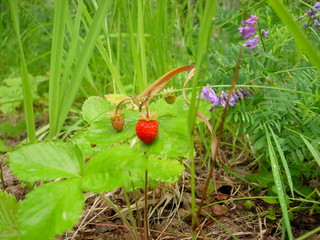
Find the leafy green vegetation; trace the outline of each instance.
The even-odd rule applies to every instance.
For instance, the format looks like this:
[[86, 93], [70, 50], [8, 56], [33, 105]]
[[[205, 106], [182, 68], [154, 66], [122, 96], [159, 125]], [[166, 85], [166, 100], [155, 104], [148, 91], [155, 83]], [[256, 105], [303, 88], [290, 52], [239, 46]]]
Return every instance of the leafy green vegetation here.
[[[202, 216], [212, 220], [231, 239], [245, 239], [249, 236], [237, 236], [231, 227], [217, 217], [229, 211], [225, 204], [229, 203], [261, 227], [261, 218], [277, 228], [263, 230], [254, 237], [280, 237], [284, 239], [304, 239], [319, 232], [320, 228], [297, 229], [299, 215], [320, 219], [319, 197], [320, 155], [320, 48], [319, 25], [320, 2], [304, 1], [208, 1], [84, 0], [28, 1], [7, 0], [0, 2], [0, 45], [0, 137], [1, 166], [0, 215], [0, 239], [51, 239], [70, 230], [78, 223], [91, 194], [98, 196], [117, 213], [133, 239], [149, 239], [151, 221], [148, 200], [165, 193], [168, 200], [157, 199], [160, 204], [172, 202], [170, 219], [183, 204], [185, 214], [177, 219], [178, 223], [191, 218], [189, 225], [192, 239], [202, 234]], [[22, 185], [29, 188], [21, 201], [6, 192], [7, 165]], [[152, 141], [146, 143], [138, 138], [136, 126], [139, 120], [156, 121]], [[129, 213], [129, 219], [104, 192], [113, 192], [121, 188]], [[143, 194], [143, 219], [139, 209], [142, 205], [137, 196]], [[237, 186], [237, 191], [222, 189], [226, 185]], [[115, 115], [121, 122], [113, 123]], [[159, 217], [165, 210], [164, 206], [159, 212]]]

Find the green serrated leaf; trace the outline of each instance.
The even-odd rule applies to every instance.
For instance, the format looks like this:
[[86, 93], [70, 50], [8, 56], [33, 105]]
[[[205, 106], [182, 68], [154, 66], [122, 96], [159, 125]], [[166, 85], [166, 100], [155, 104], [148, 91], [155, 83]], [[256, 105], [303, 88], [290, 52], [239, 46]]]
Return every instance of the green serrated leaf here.
[[148, 144], [141, 143], [142, 147], [147, 153], [165, 157], [172, 157], [172, 158], [184, 156], [187, 157], [190, 151], [189, 146], [190, 146], [189, 142], [190, 140], [187, 127], [187, 119], [183, 117], [173, 116], [164, 116], [158, 118], [159, 126], [158, 135], [154, 142]]
[[26, 196], [26, 199], [22, 202], [21, 207], [18, 213], [18, 225], [22, 236], [21, 240], [46, 240], [52, 238], [56, 235], [61, 234], [66, 230], [71, 229], [74, 224], [78, 222], [84, 205], [84, 197], [81, 190], [79, 179], [70, 179], [64, 181], [45, 184], [37, 188]]
[[188, 107], [181, 96], [177, 98], [174, 104], [167, 104], [165, 100], [163, 99], [150, 105], [150, 110], [152, 114], [156, 115], [159, 126], [158, 135], [154, 142], [150, 144], [146, 144], [140, 143], [143, 149], [150, 154], [154, 154], [160, 156], [167, 157], [167, 156], [175, 158], [175, 157], [186, 156], [189, 154], [189, 150], [188, 145], [190, 140], [187, 128], [187, 121]]
[[16, 201], [15, 197], [0, 189], [0, 203], [1, 201], [0, 208], [0, 240], [14, 240], [18, 239], [19, 235], [18, 231], [17, 230], [16, 215], [19, 208], [19, 202]]
[[120, 187], [127, 183], [129, 183], [131, 178], [131, 174], [138, 173], [142, 175], [146, 169], [147, 162], [146, 158], [142, 152], [136, 149], [129, 148], [129, 145], [119, 145], [100, 153], [95, 156], [89, 161], [85, 167], [84, 171], [84, 175], [82, 179], [82, 183], [83, 189], [96, 192], [108, 191], [112, 190], [117, 187]]
[[156, 159], [149, 159], [148, 166], [148, 173], [149, 177], [157, 181], [158, 182], [164, 182], [169, 184], [174, 183], [179, 179], [184, 169], [183, 165], [178, 161], [174, 159], [160, 159], [162, 160]]
[[123, 130], [118, 132], [114, 130], [111, 124], [111, 119], [105, 119], [94, 123], [89, 127], [87, 138], [90, 143], [100, 145], [108, 145], [124, 141], [131, 138], [135, 136], [135, 126], [139, 118], [139, 115], [137, 111], [128, 109], [123, 111], [124, 118], [125, 120], [125, 124]]
[[108, 113], [108, 112], [113, 111], [111, 110], [115, 108], [115, 106], [105, 99], [100, 97], [94, 96], [87, 98], [82, 107], [82, 113], [83, 119], [89, 123], [95, 122], [103, 119], [107, 117]]
[[50, 141], [46, 141], [21, 147], [10, 153], [9, 152], [8, 159], [10, 168], [14, 174], [20, 178], [21, 180], [28, 181], [51, 180], [59, 178], [74, 177], [81, 177], [84, 163], [81, 152], [78, 147], [70, 142]]
[[70, 138], [70, 141], [78, 146], [81, 151], [84, 158], [87, 157], [91, 156], [94, 154], [94, 150], [90, 143], [87, 139], [88, 132], [86, 131], [82, 132], [78, 132]]

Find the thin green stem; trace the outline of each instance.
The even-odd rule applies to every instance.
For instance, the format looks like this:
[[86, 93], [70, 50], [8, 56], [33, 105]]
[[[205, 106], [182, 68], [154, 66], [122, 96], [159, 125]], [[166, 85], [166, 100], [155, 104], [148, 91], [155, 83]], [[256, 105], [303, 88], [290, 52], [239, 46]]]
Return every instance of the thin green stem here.
[[98, 194], [101, 198], [102, 199], [117, 213], [123, 222], [127, 227], [132, 236], [136, 240], [138, 240], [139, 239], [137, 235], [136, 236], [136, 231], [133, 230], [130, 224], [127, 220], [126, 218], [115, 204], [108, 198], [103, 194], [102, 193], [98, 193]]

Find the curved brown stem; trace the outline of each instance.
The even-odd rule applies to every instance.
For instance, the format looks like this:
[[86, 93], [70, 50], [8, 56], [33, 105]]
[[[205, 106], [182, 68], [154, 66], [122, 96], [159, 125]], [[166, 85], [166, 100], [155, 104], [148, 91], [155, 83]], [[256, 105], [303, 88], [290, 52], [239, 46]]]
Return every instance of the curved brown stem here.
[[132, 98], [126, 98], [122, 100], [117, 104], [115, 111], [116, 116], [118, 114], [118, 110], [121, 104], [125, 102], [126, 101], [127, 101], [131, 100], [132, 102]]

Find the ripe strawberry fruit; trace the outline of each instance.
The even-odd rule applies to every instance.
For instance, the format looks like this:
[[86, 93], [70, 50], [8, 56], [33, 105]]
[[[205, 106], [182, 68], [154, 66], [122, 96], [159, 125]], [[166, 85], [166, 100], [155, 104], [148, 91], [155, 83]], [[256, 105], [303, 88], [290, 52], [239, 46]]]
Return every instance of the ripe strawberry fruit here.
[[140, 119], [136, 125], [136, 133], [139, 139], [143, 142], [147, 144], [149, 144], [153, 142], [157, 136], [158, 132], [158, 123], [156, 120], [146, 119]]
[[114, 115], [113, 117], [112, 115], [111, 121], [112, 127], [117, 131], [121, 131], [123, 129], [124, 125], [124, 119], [123, 115]]

